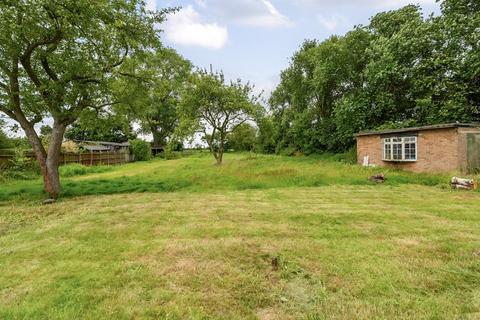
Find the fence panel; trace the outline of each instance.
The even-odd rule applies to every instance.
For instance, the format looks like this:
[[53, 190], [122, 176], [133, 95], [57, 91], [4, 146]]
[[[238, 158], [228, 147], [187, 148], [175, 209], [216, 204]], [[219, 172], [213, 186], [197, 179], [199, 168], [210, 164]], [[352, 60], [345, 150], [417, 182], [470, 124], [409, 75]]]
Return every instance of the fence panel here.
[[[123, 152], [94, 152], [90, 153], [61, 153], [59, 161], [60, 165], [63, 165], [73, 163], [78, 163], [86, 166], [107, 165], [115, 165], [122, 164], [130, 162], [130, 154]], [[8, 166], [8, 165], [13, 157], [13, 154], [9, 153], [0, 153], [0, 168]], [[36, 156], [31, 152], [27, 152], [26, 156], [34, 160]]]

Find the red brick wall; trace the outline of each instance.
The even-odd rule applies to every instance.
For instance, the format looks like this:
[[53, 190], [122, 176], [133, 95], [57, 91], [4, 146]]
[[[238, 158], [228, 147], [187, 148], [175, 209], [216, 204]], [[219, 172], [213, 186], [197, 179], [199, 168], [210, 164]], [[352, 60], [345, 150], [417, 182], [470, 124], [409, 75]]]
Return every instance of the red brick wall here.
[[454, 171], [462, 169], [462, 164], [466, 158], [465, 152], [461, 146], [457, 128], [450, 128], [446, 129], [442, 129], [419, 131], [417, 134], [417, 162], [394, 162], [382, 161], [383, 148], [380, 135], [361, 136], [357, 137], [357, 151], [358, 163], [362, 166], [364, 156], [369, 155], [369, 164], [380, 166], [394, 167], [417, 172], [443, 172]]

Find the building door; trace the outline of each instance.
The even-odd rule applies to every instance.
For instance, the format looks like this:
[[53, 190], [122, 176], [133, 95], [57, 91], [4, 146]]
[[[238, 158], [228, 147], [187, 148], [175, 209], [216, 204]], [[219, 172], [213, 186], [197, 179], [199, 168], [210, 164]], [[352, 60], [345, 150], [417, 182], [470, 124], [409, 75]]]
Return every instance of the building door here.
[[468, 133], [467, 136], [467, 168], [470, 173], [476, 172], [480, 172], [480, 134], [476, 133]]

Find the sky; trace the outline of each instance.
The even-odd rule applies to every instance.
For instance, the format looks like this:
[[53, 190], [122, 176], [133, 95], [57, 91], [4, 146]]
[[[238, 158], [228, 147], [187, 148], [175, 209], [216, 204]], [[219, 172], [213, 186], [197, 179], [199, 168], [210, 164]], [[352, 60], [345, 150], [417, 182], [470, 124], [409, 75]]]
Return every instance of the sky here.
[[228, 78], [247, 81], [255, 85], [257, 92], [264, 91], [264, 98], [268, 98], [269, 94], [278, 85], [280, 72], [288, 66], [289, 60], [305, 39], [313, 39], [324, 40], [334, 34], [341, 35], [352, 29], [356, 25], [368, 25], [370, 17], [379, 12], [397, 9], [408, 4], [419, 4], [423, 9], [425, 15], [439, 12], [439, 6], [435, 0], [146, 0], [148, 8], [152, 10], [168, 7], [181, 7], [180, 11], [173, 15], [169, 15], [166, 23], [161, 24], [163, 43], [175, 49], [196, 66], [209, 69], [212, 64], [214, 70], [223, 71]]
[[[163, 30], [162, 39], [164, 44], [173, 48], [199, 68], [209, 69], [211, 64], [214, 70], [223, 71], [228, 79], [241, 79], [254, 85], [256, 93], [264, 92], [263, 97], [266, 100], [279, 82], [280, 72], [288, 66], [290, 58], [306, 38], [323, 40], [334, 34], [341, 35], [352, 29], [356, 25], [368, 25], [370, 17], [379, 12], [397, 9], [408, 4], [418, 4], [423, 8], [425, 16], [439, 12], [439, 6], [435, 0], [146, 0], [148, 9], [153, 10], [169, 7], [179, 7], [180, 11], [173, 15], [169, 15], [167, 21], [159, 26]], [[50, 124], [52, 119], [46, 119], [43, 124]], [[23, 133], [10, 133], [14, 135], [23, 135]]]

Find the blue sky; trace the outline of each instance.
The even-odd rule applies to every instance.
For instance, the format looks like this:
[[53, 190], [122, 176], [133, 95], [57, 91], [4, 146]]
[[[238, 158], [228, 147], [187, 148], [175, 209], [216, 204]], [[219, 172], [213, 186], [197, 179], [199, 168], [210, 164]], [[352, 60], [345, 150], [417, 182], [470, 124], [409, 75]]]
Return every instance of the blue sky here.
[[150, 9], [172, 6], [182, 8], [180, 12], [174, 15], [161, 27], [164, 31], [163, 42], [174, 48], [198, 67], [208, 68], [211, 63], [215, 70], [222, 70], [230, 78], [240, 78], [255, 84], [258, 90], [264, 90], [266, 98], [279, 81], [280, 71], [288, 66], [289, 59], [305, 39], [325, 39], [334, 34], [343, 34], [355, 25], [369, 23], [369, 18], [376, 13], [399, 8], [410, 3], [420, 4], [426, 15], [440, 10], [434, 0], [257, 0], [146, 0]]

